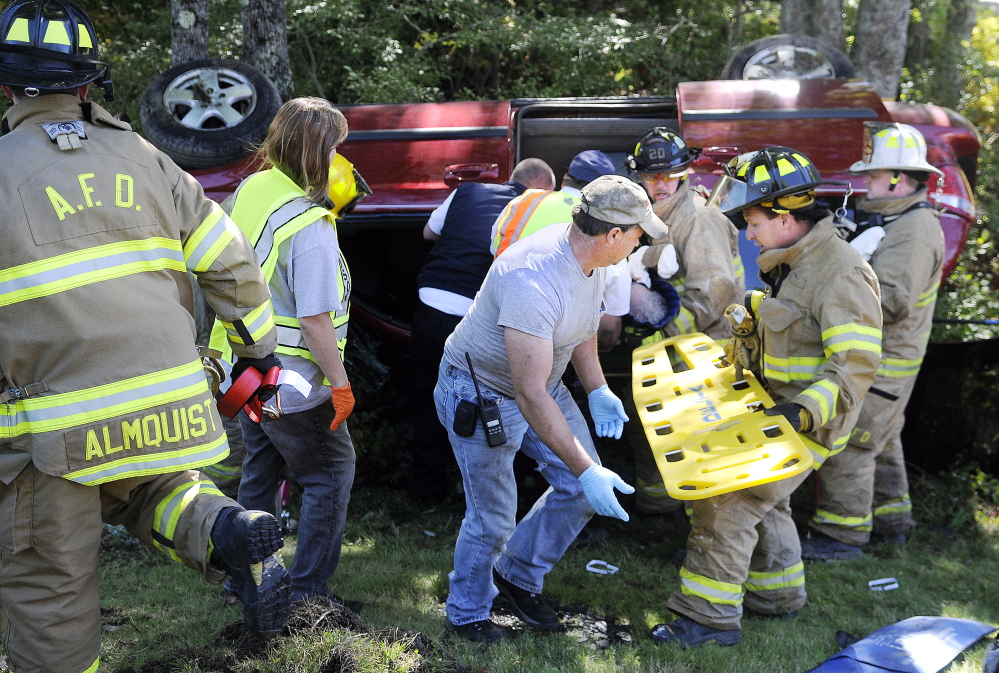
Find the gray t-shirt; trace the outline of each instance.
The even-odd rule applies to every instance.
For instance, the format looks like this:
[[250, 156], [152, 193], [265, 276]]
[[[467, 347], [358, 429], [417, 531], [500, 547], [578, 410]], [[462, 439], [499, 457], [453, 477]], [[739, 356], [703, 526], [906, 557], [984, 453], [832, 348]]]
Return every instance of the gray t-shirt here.
[[[342, 306], [338, 296], [337, 283], [343, 263], [334, 226], [325, 217], [307, 226], [282, 243], [279, 249], [278, 260], [269, 284], [275, 314], [300, 318], [340, 310]], [[310, 409], [330, 399], [330, 390], [324, 383], [324, 375], [317, 363], [306, 358], [278, 353], [283, 368], [297, 372], [312, 385], [313, 391], [306, 399], [290, 385], [281, 386], [282, 405], [285, 412], [296, 412]]]
[[551, 341], [553, 349], [553, 366], [545, 387], [550, 390], [560, 379], [576, 346], [595, 335], [603, 311], [604, 268], [595, 269], [588, 277], [584, 275], [569, 245], [566, 226], [547, 227], [517, 242], [494, 261], [468, 313], [446, 342], [444, 358], [452, 365], [466, 371], [465, 352], [470, 353], [479, 382], [508, 397], [515, 397], [503, 329], [508, 327]]

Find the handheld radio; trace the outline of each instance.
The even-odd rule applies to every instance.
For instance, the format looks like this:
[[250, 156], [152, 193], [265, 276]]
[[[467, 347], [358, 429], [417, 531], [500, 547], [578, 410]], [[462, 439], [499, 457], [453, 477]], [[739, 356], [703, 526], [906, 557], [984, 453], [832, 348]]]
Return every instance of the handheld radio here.
[[495, 447], [506, 443], [506, 437], [499, 409], [495, 400], [486, 400], [482, 397], [469, 353], [465, 352], [466, 360], [479, 403], [479, 414], [489, 447]]

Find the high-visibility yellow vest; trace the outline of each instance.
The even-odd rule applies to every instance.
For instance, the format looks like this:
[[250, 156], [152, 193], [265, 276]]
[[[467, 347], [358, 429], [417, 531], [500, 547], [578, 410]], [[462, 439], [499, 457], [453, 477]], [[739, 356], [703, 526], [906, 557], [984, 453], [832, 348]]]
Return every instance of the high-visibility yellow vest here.
[[491, 251], [495, 258], [513, 243], [551, 224], [570, 222], [573, 207], [580, 203], [580, 199], [567, 193], [535, 189], [529, 189], [508, 203], [498, 218], [492, 233]]
[[[305, 192], [276, 167], [255, 174], [244, 180], [234, 196], [231, 218], [247, 237], [257, 254], [265, 279], [269, 283], [276, 269], [280, 245], [307, 226], [325, 217], [335, 226], [335, 216], [328, 210], [313, 203], [306, 198]], [[278, 333], [278, 345], [274, 352], [315, 360], [309, 349], [302, 332], [300, 321], [294, 316], [286, 316], [275, 312], [273, 317]], [[340, 357], [344, 357], [349, 316], [348, 298], [351, 282], [348, 268], [341, 255], [337, 286], [339, 299], [344, 308], [329, 314], [334, 326]], [[216, 319], [209, 346], [223, 353], [224, 358], [231, 361], [232, 357], [227, 337], [239, 341], [240, 335], [234, 326]]]

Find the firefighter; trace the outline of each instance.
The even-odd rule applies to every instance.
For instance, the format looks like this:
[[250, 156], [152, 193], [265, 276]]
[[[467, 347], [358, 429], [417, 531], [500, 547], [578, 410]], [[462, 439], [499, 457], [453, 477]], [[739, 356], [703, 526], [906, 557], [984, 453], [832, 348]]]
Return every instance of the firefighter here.
[[906, 124], [866, 123], [869, 154], [851, 166], [851, 172], [864, 174], [868, 194], [857, 202], [857, 209], [865, 214], [852, 242], [870, 256], [870, 263], [879, 279], [884, 327], [882, 357], [877, 376], [863, 402], [860, 416], [846, 449], [829, 461], [823, 469], [816, 512], [810, 521], [811, 537], [802, 542], [802, 556], [810, 560], [836, 560], [861, 557], [861, 548], [871, 540], [905, 542], [905, 534], [914, 524], [901, 440], [905, 408], [911, 394], [929, 337], [945, 251], [939, 216], [927, 200], [927, 182], [931, 174], [944, 174], [926, 161], [926, 142], [918, 130]]
[[664, 331], [667, 337], [699, 331], [717, 339], [728, 339], [729, 327], [723, 316], [724, 309], [731, 303], [741, 301], [745, 286], [743, 267], [738, 251], [738, 233], [731, 221], [715, 209], [706, 208], [704, 200], [694, 189], [687, 178], [691, 164], [700, 152], [687, 146], [681, 137], [663, 127], [656, 127], [638, 141], [633, 155], [628, 157], [627, 164], [634, 180], [646, 189], [655, 211], [670, 229], [668, 237], [639, 250], [643, 267], [657, 270], [670, 268], [660, 260], [664, 253], [668, 256], [676, 252], [672, 273], [665, 271], [657, 274], [671, 281], [681, 296], [681, 312]]
[[196, 346], [188, 270], [193, 271], [215, 310], [235, 329], [230, 345], [244, 364], [266, 370], [277, 342], [268, 293], [252, 248], [218, 206], [206, 198], [197, 182], [101, 107], [86, 100], [90, 83], [99, 82], [108, 100], [113, 92], [109, 67], [98, 59], [98, 38], [88, 14], [68, 0], [14, 0], [0, 15], [0, 85], [13, 104], [2, 119], [0, 197], [5, 205], [0, 253], [0, 474], [0, 597], [3, 643], [12, 672], [93, 673], [99, 669], [101, 622], [97, 572], [102, 523], [120, 524], [146, 544], [218, 582], [229, 572], [241, 590], [247, 627], [264, 637], [273, 636], [285, 622], [290, 594], [289, 577], [276, 553], [282, 544], [279, 522], [269, 514], [244, 510], [191, 468], [223, 458], [229, 449]]
[[[731, 221], [715, 209], [705, 207], [705, 201], [693, 188], [687, 178], [691, 164], [698, 155], [680, 136], [663, 127], [656, 127], [641, 138], [626, 162], [633, 178], [646, 189], [656, 213], [669, 227], [668, 237], [641, 248], [630, 257], [634, 280], [651, 288], [650, 273], [671, 282], [680, 296], [680, 312], [661, 331], [666, 337], [700, 331], [720, 341], [729, 337], [728, 323], [723, 317], [724, 309], [731, 303], [741, 301], [745, 287], [743, 268], [738, 251], [738, 233]], [[636, 471], [636, 509], [647, 514], [671, 514], [678, 519], [680, 503], [668, 496], [644, 433], [639, 425], [627, 428], [629, 444], [633, 447]]]
[[[816, 466], [845, 447], [859, 411], [859, 402], [875, 377], [880, 354], [881, 320], [877, 281], [871, 268], [854, 249], [837, 235], [831, 214], [815, 202], [813, 188], [822, 181], [812, 162], [791, 148], [762, 149], [736, 170], [736, 177], [723, 177], [710, 199], [726, 214], [744, 213], [748, 237], [762, 250], [758, 261], [766, 291], [753, 294], [753, 307], [762, 345], [762, 361], [745, 363], [759, 374], [776, 404], [764, 413], [785, 416], [793, 428], [818, 444], [812, 453]], [[671, 623], [657, 625], [651, 633], [654, 641], [694, 646], [713, 641], [726, 646], [739, 642], [743, 606], [752, 613], [792, 617], [806, 600], [799, 539], [790, 515], [789, 496], [806, 477], [807, 471], [795, 477], [692, 502], [692, 529], [687, 542], [687, 555], [680, 571], [681, 587], [671, 595], [666, 606], [681, 616]]]

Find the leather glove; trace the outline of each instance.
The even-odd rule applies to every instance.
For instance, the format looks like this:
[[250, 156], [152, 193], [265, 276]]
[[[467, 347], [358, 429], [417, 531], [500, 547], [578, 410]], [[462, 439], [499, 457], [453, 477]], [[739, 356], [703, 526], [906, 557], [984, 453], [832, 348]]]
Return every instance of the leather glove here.
[[582, 486], [586, 499], [597, 514], [619, 518], [625, 522], [629, 521], [629, 516], [619, 503], [614, 493], [615, 488], [625, 494], [632, 494], [636, 489], [623, 481], [616, 473], [595, 463], [582, 473], [578, 478]]
[[281, 368], [281, 362], [275, 354], [272, 353], [262, 358], [256, 359], [239, 357], [233, 365], [231, 372], [231, 380], [236, 381], [246, 369], [251, 366], [258, 370], [262, 374], [266, 375], [272, 367], [276, 367]]
[[330, 425], [330, 430], [334, 431], [349, 417], [353, 410], [355, 401], [349, 382], [346, 387], [338, 388], [331, 388], [331, 397], [335, 412], [334, 418]]
[[771, 416], [782, 415], [788, 420], [792, 427], [797, 432], [809, 432], [812, 428], [812, 418], [810, 412], [801, 405], [791, 402], [776, 405], [763, 411], [765, 414]]
[[725, 347], [726, 358], [730, 364], [736, 365], [737, 369], [747, 369], [758, 375], [761, 347], [759, 335], [752, 314], [741, 304], [732, 303], [724, 312], [725, 317], [729, 320], [731, 327], [732, 339]]
[[620, 440], [623, 430], [623, 423], [629, 420], [620, 399], [611, 392], [608, 385], [604, 385], [592, 391], [588, 395], [589, 410], [595, 426], [597, 437], [612, 437]]

